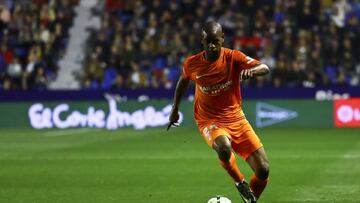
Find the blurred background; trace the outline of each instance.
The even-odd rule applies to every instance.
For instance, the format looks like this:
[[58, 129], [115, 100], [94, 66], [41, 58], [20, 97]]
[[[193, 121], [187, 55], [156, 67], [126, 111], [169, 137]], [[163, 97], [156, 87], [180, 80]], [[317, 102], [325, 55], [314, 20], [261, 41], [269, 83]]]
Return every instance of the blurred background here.
[[244, 85], [252, 87], [327, 87], [340, 86], [344, 87], [359, 86], [360, 68], [360, 43], [359, 34], [360, 8], [358, 0], [307, 0], [303, 1], [291, 0], [287, 1], [279, 0], [203, 0], [199, 1], [189, 0], [150, 1], [102, 0], [98, 1], [92, 0], [2, 0], [2, 15], [0, 39], [1, 43], [0, 68], [0, 89], [5, 90], [54, 90], [63, 89], [80, 90], [84, 89], [97, 90], [149, 88], [173, 88], [181, 70], [184, 58], [202, 50], [200, 39], [201, 24], [209, 20], [217, 20], [223, 25], [225, 36], [225, 47], [240, 50], [270, 66], [273, 71], [268, 77], [252, 79]]
[[[360, 198], [360, 129], [360, 0], [0, 0], [0, 202], [130, 202], [139, 203], [160, 202], [187, 203], [203, 202], [217, 194], [223, 194], [236, 202], [239, 198], [231, 183], [216, 162], [215, 156], [199, 135], [193, 119], [194, 83], [188, 90], [181, 105], [181, 127], [166, 132], [173, 94], [185, 58], [201, 51], [200, 34], [202, 23], [214, 19], [222, 24], [225, 35], [225, 47], [242, 51], [268, 65], [272, 71], [268, 76], [252, 78], [242, 83], [243, 108], [246, 116], [265, 145], [269, 156], [271, 168], [271, 181], [261, 200], [263, 202], [358, 202]], [[238, 159], [242, 170], [248, 177], [251, 173], [250, 169]]]

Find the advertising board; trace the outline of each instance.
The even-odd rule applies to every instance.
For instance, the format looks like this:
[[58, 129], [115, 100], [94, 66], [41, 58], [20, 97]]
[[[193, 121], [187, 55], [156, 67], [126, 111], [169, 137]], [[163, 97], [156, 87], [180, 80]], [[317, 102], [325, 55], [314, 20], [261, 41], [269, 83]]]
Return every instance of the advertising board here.
[[335, 100], [334, 103], [334, 123], [335, 127], [360, 127], [360, 98], [356, 98], [352, 99], [340, 100]]

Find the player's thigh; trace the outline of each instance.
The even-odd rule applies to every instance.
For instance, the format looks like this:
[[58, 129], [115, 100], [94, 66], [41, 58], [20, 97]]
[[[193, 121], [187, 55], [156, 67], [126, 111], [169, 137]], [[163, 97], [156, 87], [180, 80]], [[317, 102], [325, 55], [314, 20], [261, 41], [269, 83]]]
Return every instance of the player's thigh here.
[[237, 129], [233, 131], [232, 142], [232, 146], [235, 152], [245, 160], [247, 160], [250, 155], [262, 147], [263, 147], [263, 145], [253, 129], [247, 120], [243, 120], [240, 126], [241, 127], [234, 128]]
[[[223, 128], [220, 127], [215, 124], [208, 124], [210, 125], [199, 126], [199, 130], [200, 130], [202, 136], [208, 145], [209, 147], [214, 148], [214, 143], [216, 139], [220, 137], [225, 136], [230, 140], [231, 138], [230, 134]], [[218, 142], [220, 142], [224, 139], [218, 139]], [[220, 144], [222, 143], [219, 143]]]

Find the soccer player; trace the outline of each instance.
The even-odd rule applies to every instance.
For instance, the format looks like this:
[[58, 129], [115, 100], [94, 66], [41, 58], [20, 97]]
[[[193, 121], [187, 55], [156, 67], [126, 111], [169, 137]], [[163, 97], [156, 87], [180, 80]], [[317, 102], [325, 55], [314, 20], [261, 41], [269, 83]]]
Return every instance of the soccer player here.
[[[240, 82], [251, 77], [258, 76], [262, 76], [270, 72], [267, 65], [263, 64], [239, 51], [222, 47], [224, 40], [224, 35], [221, 25], [214, 21], [209, 21], [202, 27], [201, 40], [204, 51], [189, 57], [184, 61], [183, 72], [179, 79], [176, 87], [172, 109], [169, 119], [169, 124], [167, 129], [172, 126], [178, 126], [179, 112], [179, 106], [181, 99], [187, 88], [190, 80], [194, 81], [196, 85], [194, 105], [194, 117], [198, 128], [202, 136], [208, 145], [216, 151], [221, 165], [233, 179], [242, 199], [246, 202], [256, 202], [267, 184], [269, 172], [269, 166], [267, 156], [260, 140], [247, 120], [241, 107], [242, 103], [240, 91]], [[234, 152], [247, 162], [254, 172], [249, 185], [245, 180], [244, 176], [240, 171], [236, 162]]]

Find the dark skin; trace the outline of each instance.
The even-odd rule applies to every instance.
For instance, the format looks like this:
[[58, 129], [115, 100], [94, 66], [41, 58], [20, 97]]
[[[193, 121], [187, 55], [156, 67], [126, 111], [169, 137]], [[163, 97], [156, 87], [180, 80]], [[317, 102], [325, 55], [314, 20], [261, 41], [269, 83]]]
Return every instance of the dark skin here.
[[[201, 43], [202, 43], [204, 50], [204, 56], [207, 61], [212, 62], [218, 59], [220, 55], [221, 51], [224, 41], [224, 34], [222, 31], [221, 25], [217, 23], [212, 21], [205, 24], [202, 31]], [[265, 151], [263, 147], [262, 147], [251, 154], [246, 160], [258, 178], [262, 179], [264, 180], [268, 178], [269, 170], [269, 165], [267, 156]], [[172, 126], [178, 126], [179, 114], [179, 107], [182, 95], [186, 92], [190, 81], [185, 79], [180, 75], [176, 88], [174, 97], [173, 106], [169, 119], [169, 123], [167, 127], [167, 131]], [[229, 161], [232, 149], [231, 142], [227, 136], [224, 135], [217, 137], [214, 141], [212, 148], [217, 152], [219, 159], [225, 162]], [[258, 64], [250, 69], [242, 70], [240, 74], [240, 80], [245, 80], [251, 77], [265, 75], [269, 72], [269, 68], [264, 64]]]

